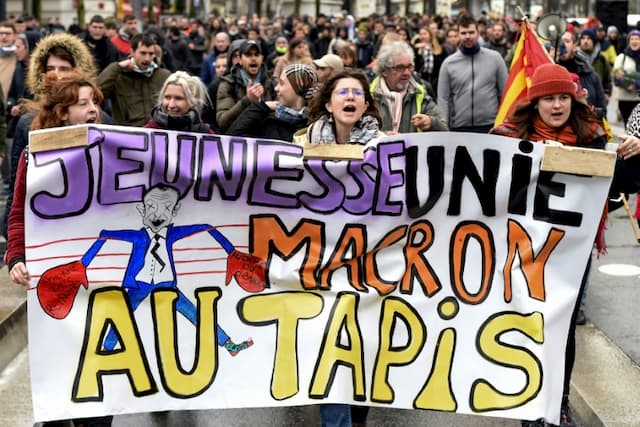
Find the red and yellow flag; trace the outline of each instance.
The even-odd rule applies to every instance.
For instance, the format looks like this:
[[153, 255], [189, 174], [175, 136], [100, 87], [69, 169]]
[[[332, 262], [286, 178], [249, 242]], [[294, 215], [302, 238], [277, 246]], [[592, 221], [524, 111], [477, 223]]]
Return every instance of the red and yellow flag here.
[[521, 26], [522, 28], [511, 65], [500, 106], [497, 113], [494, 126], [497, 126], [503, 123], [505, 119], [519, 101], [526, 99], [527, 95], [527, 90], [531, 83], [531, 78], [535, 69], [540, 65], [552, 62], [551, 59], [540, 42], [535, 33], [530, 30], [525, 20]]

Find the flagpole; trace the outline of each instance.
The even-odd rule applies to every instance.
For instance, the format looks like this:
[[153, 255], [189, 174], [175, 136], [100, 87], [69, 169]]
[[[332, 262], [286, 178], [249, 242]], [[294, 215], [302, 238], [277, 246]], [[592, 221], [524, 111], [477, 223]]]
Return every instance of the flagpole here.
[[[537, 31], [533, 31], [529, 25], [528, 17], [519, 5], [518, 4], [517, 9], [522, 16], [521, 20], [524, 21], [524, 25], [526, 25], [528, 30], [533, 34], [540, 45], [547, 56], [549, 58], [550, 62], [555, 63], [555, 59], [551, 57], [547, 51], [544, 45], [538, 36]], [[556, 49], [557, 51], [557, 47], [556, 45]]]
[[[554, 63], [534, 30], [529, 25], [529, 20], [519, 7], [519, 11], [524, 16], [520, 22], [521, 31], [517, 43], [515, 47], [513, 59], [510, 66], [509, 73], [502, 96], [500, 104], [494, 122], [494, 126], [500, 126], [518, 102], [525, 100], [527, 94], [528, 82], [537, 66], [544, 63]], [[530, 38], [535, 37], [536, 43]]]

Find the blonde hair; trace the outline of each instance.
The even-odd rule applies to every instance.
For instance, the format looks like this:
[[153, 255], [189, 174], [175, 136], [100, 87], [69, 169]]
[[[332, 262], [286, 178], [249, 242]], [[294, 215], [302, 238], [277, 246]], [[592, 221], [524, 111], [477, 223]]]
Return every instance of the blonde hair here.
[[175, 85], [179, 86], [183, 89], [186, 99], [190, 106], [200, 112], [201, 112], [205, 104], [209, 99], [206, 87], [199, 77], [193, 76], [183, 71], [176, 71], [169, 76], [165, 81], [160, 92], [158, 99], [158, 104], [162, 105], [164, 95], [168, 85]]

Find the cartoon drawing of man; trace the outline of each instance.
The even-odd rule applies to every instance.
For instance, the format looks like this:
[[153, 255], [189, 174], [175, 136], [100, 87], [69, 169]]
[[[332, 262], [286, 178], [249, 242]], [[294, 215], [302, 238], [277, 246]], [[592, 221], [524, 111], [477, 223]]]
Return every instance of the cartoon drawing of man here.
[[[168, 288], [177, 290], [179, 296], [176, 305], [177, 311], [184, 315], [192, 324], [197, 325], [196, 307], [177, 287], [177, 276], [174, 265], [173, 246], [179, 240], [201, 232], [207, 232], [217, 241], [228, 254], [227, 275], [227, 285], [232, 275], [243, 289], [254, 292], [264, 289], [265, 277], [264, 262], [258, 258], [235, 250], [233, 244], [213, 226], [206, 224], [175, 226], [172, 221], [181, 208], [179, 191], [172, 187], [161, 184], [149, 189], [145, 194], [142, 202], [136, 206], [141, 216], [144, 227], [137, 230], [102, 230], [99, 237], [86, 252], [80, 261], [52, 268], [43, 274], [38, 285], [38, 296], [42, 307], [51, 317], [62, 318], [67, 316], [80, 284], [87, 288], [86, 269], [107, 241], [111, 239], [129, 242], [132, 246], [132, 252], [123, 279], [123, 285], [132, 310], [136, 310], [142, 301], [149, 296], [154, 289]], [[251, 339], [236, 345], [223, 329], [216, 325], [218, 344], [226, 348], [232, 356], [252, 345]], [[115, 331], [112, 327], [107, 334], [103, 345], [106, 350], [113, 350], [119, 341]], [[73, 291], [60, 293], [62, 280], [67, 288], [79, 282]], [[247, 272], [244, 267], [251, 264], [254, 275], [247, 280]], [[68, 307], [61, 303], [61, 294], [72, 293], [67, 299]]]

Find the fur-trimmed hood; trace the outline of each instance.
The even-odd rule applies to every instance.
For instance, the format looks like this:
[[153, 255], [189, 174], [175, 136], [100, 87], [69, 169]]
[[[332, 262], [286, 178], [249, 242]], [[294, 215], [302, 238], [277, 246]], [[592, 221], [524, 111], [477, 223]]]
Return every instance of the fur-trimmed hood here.
[[45, 59], [52, 48], [59, 46], [67, 50], [75, 60], [75, 67], [81, 69], [88, 78], [95, 79], [96, 75], [96, 68], [94, 64], [93, 58], [87, 46], [77, 36], [65, 33], [56, 33], [42, 38], [31, 54], [29, 64], [27, 80], [28, 85], [31, 91], [35, 95], [40, 95], [43, 90], [42, 88], [46, 66]]

